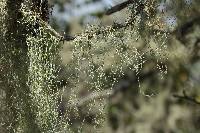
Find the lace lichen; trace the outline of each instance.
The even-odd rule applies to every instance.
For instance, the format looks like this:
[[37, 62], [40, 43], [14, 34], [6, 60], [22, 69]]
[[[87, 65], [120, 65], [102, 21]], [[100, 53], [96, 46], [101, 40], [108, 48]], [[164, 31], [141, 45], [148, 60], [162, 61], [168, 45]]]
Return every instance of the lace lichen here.
[[[74, 47], [72, 51], [72, 59], [70, 63], [66, 64], [66, 69], [68, 69], [68, 75], [71, 71], [71, 77], [67, 77], [68, 80], [72, 82], [75, 86], [71, 87], [69, 100], [67, 105], [74, 104], [74, 108], [68, 108], [68, 110], [72, 110], [77, 114], [77, 119], [83, 118], [79, 128], [83, 127], [85, 119], [89, 116], [94, 114], [91, 112], [95, 112], [95, 116], [93, 118], [95, 131], [102, 126], [106, 118], [106, 112], [105, 110], [106, 104], [104, 96], [100, 96], [105, 90], [109, 90], [108, 95], [112, 94], [114, 92], [116, 85], [122, 78], [129, 74], [133, 72], [137, 78], [139, 85], [134, 87], [137, 88], [141, 95], [149, 96], [152, 94], [145, 94], [144, 90], [147, 88], [141, 88], [145, 86], [140, 86], [140, 73], [148, 63], [152, 61], [155, 62], [154, 68], [152, 67], [149, 69], [156, 69], [160, 72], [161, 78], [167, 73], [167, 66], [162, 62], [168, 59], [168, 52], [166, 43], [168, 34], [164, 29], [156, 29], [158, 24], [157, 16], [151, 12], [155, 9], [155, 3], [147, 2], [145, 6], [145, 10], [141, 13], [145, 16], [142, 16], [139, 14], [134, 17], [132, 13], [128, 12], [129, 16], [125, 23], [114, 23], [113, 25], [105, 27], [106, 26], [88, 26], [85, 31], [81, 34], [70, 44]], [[81, 89], [81, 87], [86, 90], [93, 95], [98, 95], [93, 97], [84, 103], [82, 97], [78, 98], [79, 93], [77, 91]], [[81, 116], [78, 112], [79, 107], [83, 109], [88, 111], [86, 116]], [[70, 118], [70, 116], [67, 116], [69, 120], [72, 119], [76, 119], [76, 118]], [[136, 10], [133, 6], [130, 10]]]
[[[1, 59], [5, 58], [5, 64], [10, 66], [1, 68], [5, 73], [4, 78], [6, 78], [5, 85], [11, 91], [5, 90], [8, 105], [7, 107], [9, 120], [5, 124], [8, 131], [13, 132], [59, 132], [60, 130], [71, 131], [70, 126], [76, 125], [73, 120], [78, 119], [82, 119], [75, 131], [81, 132], [84, 124], [88, 117], [92, 116], [92, 122], [96, 131], [101, 127], [105, 119], [105, 97], [99, 96], [96, 100], [96, 95], [91, 95], [91, 99], [79, 101], [77, 90], [83, 87], [88, 88], [88, 92], [100, 93], [107, 89], [111, 91], [123, 76], [131, 72], [135, 72], [135, 76], [139, 78], [139, 74], [146, 62], [148, 62], [149, 55], [156, 60], [158, 70], [165, 74], [167, 67], [163, 67], [162, 60], [166, 59], [167, 54], [163, 52], [166, 48], [163, 41], [167, 36], [167, 34], [154, 29], [155, 25], [153, 21], [154, 17], [154, 3], [145, 2], [145, 8], [138, 11], [135, 10], [141, 5], [138, 3], [129, 8], [131, 12], [126, 22], [121, 24], [115, 22], [112, 26], [102, 27], [88, 26], [84, 32], [76, 37], [76, 39], [69, 44], [73, 45], [71, 64], [67, 64], [69, 72], [67, 78], [73, 84], [68, 93], [70, 93], [65, 116], [66, 120], [61, 120], [58, 115], [59, 93], [56, 85], [59, 68], [55, 63], [60, 61], [58, 57], [60, 46], [60, 42], [61, 36], [54, 31], [45, 21], [40, 18], [37, 13], [30, 11], [31, 2], [27, 1], [23, 2], [19, 1], [15, 4], [8, 0], [7, 3], [7, 13], [5, 22], [2, 17], [1, 39], [4, 40], [1, 46], [5, 50], [1, 53]], [[86, 100], [90, 103], [81, 108]], [[4, 24], [7, 29], [2, 31]], [[80, 110], [83, 110], [83, 114], [80, 114]], [[12, 12], [12, 8], [17, 11]], [[17, 23], [15, 28], [14, 22]], [[12, 27], [17, 30], [13, 31]], [[6, 31], [6, 35], [2, 34]], [[105, 94], [113, 94], [109, 92]], [[74, 114], [73, 117], [69, 115]]]

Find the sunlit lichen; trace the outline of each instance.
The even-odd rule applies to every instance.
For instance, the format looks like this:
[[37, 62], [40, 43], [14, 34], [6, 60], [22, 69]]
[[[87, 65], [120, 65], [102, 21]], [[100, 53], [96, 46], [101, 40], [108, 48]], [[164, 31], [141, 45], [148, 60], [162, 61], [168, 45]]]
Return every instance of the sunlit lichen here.
[[[150, 62], [155, 62], [154, 66], [150, 69], [156, 69], [160, 75], [161, 79], [167, 72], [167, 68], [166, 64], [163, 64], [162, 61], [167, 60], [168, 56], [167, 46], [165, 45], [168, 35], [164, 30], [159, 31], [155, 28], [157, 24], [152, 17], [150, 13], [153, 8], [147, 6], [144, 11], [148, 14], [145, 20], [140, 15], [134, 16], [130, 15], [126, 22], [121, 24], [115, 24], [111, 26], [103, 27], [105, 26], [88, 26], [86, 30], [80, 35], [70, 44], [75, 47], [72, 51], [72, 61], [66, 65], [69, 70], [73, 76], [66, 78], [70, 81], [75, 85], [70, 90], [70, 96], [68, 104], [74, 104], [74, 108], [67, 108], [68, 110], [72, 110], [77, 113], [77, 107], [84, 110], [88, 110], [87, 116], [81, 116], [78, 114], [77, 119], [83, 119], [81, 124], [79, 126], [80, 129], [85, 123], [85, 127], [86, 125], [85, 120], [89, 115], [94, 123], [94, 128], [96, 132], [101, 128], [106, 118], [106, 114], [105, 109], [106, 105], [106, 101], [105, 94], [110, 95], [115, 88], [115, 85], [125, 76], [134, 71], [136, 77], [139, 85], [134, 87], [139, 89], [140, 94], [146, 96], [151, 96], [143, 92], [144, 89], [140, 85], [140, 72], [143, 71], [145, 65]], [[78, 92], [81, 91], [81, 88], [88, 91], [91, 95], [85, 97], [92, 97], [90, 100], [89, 98], [84, 102], [84, 97], [78, 98]], [[104, 90], [109, 90], [109, 92], [104, 94]], [[93, 113], [91, 112], [95, 112], [95, 116], [92, 117]], [[80, 99], [80, 101], [74, 100], [76, 99]], [[70, 119], [76, 119], [75, 117]], [[71, 124], [73, 128], [73, 123], [71, 123]], [[157, 18], [154, 19], [157, 21]]]
[[[8, 51], [1, 54], [1, 61], [5, 58], [5, 63], [9, 68], [3, 67], [4, 71], [9, 71], [3, 75], [6, 79], [6, 85], [12, 92], [7, 91], [7, 95], [11, 95], [8, 99], [8, 114], [15, 116], [7, 121], [7, 127], [9, 131], [23, 132], [31, 130], [32, 123], [38, 129], [34, 132], [57, 132], [61, 130], [70, 132], [74, 124], [75, 119], [80, 119], [80, 123], [75, 127], [75, 131], [81, 132], [86, 121], [90, 121], [96, 131], [102, 127], [106, 115], [105, 108], [106, 104], [104, 96], [112, 94], [113, 88], [123, 76], [130, 72], [134, 72], [139, 81], [139, 74], [145, 64], [149, 59], [146, 57], [149, 55], [157, 61], [155, 66], [162, 73], [166, 74], [168, 67], [163, 67], [162, 61], [167, 58], [167, 54], [162, 51], [166, 48], [163, 42], [167, 35], [154, 30], [153, 15], [151, 14], [153, 7], [146, 5], [145, 9], [135, 16], [131, 15], [124, 24], [115, 23], [111, 26], [103, 27], [90, 26], [72, 42], [70, 43], [73, 47], [71, 64], [67, 64], [72, 71], [67, 79], [73, 84], [70, 89], [70, 94], [67, 105], [66, 114], [64, 114], [64, 120], [58, 117], [58, 104], [59, 94], [55, 83], [57, 79], [57, 73], [59, 70], [55, 63], [59, 60], [58, 56], [60, 45], [59, 41], [60, 37], [43, 21], [39, 18], [38, 14], [29, 10], [30, 6], [28, 1], [17, 5], [20, 18], [16, 18], [17, 28], [17, 32], [13, 32], [11, 27], [15, 25], [8, 20], [13, 20], [15, 16], [12, 11], [8, 9], [9, 13], [7, 17], [8, 21], [4, 21], [2, 16], [2, 29], [4, 25], [10, 31], [5, 35], [7, 40], [3, 39], [5, 30], [1, 31], [1, 39], [4, 40], [3, 43], [8, 43], [9, 45], [2, 44], [1, 46]], [[89, 98], [78, 97], [77, 90], [87, 87], [88, 92], [93, 93]], [[136, 13], [135, 8], [131, 7], [131, 13]], [[102, 95], [105, 89], [110, 90]], [[21, 42], [19, 46], [17, 42]], [[87, 102], [86, 106], [82, 107]], [[29, 115], [34, 118], [29, 118]]]

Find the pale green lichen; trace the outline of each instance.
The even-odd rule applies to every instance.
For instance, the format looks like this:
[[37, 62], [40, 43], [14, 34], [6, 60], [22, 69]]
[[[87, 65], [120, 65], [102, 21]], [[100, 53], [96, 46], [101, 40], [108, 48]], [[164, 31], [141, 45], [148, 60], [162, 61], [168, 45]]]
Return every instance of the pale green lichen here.
[[[30, 89], [30, 96], [32, 100], [32, 108], [34, 111], [36, 115], [36, 119], [37, 123], [42, 131], [43, 132], [53, 132], [51, 133], [58, 131], [59, 126], [58, 117], [58, 108], [57, 110], [59, 94], [57, 90], [57, 86], [55, 86], [56, 79], [58, 71], [58, 66], [54, 63], [58, 62], [58, 55], [60, 46], [60, 42], [59, 38], [56, 37], [49, 33], [49, 27], [40, 27], [38, 30], [40, 34], [36, 37], [31, 36], [27, 38], [28, 54], [29, 59], [28, 78], [28, 85]], [[31, 17], [30, 19], [30, 23], [32, 21]]]
[[[89, 27], [70, 44], [74, 46], [72, 53], [73, 54], [70, 68], [66, 69], [72, 69], [72, 73], [67, 79], [72, 82], [73, 87], [70, 88], [69, 105], [65, 115], [67, 120], [63, 121], [58, 118], [58, 110], [57, 110], [59, 95], [55, 83], [57, 79], [57, 73], [59, 70], [55, 64], [59, 59], [58, 57], [60, 45], [60, 40], [61, 36], [56, 33], [50, 26], [40, 19], [38, 18], [37, 14], [32, 13], [29, 9], [30, 8], [27, 1], [21, 5], [21, 10], [23, 17], [19, 22], [32, 32], [37, 32], [36, 37], [32, 33], [26, 34], [26, 43], [27, 49], [21, 52], [26, 52], [24, 58], [28, 59], [24, 63], [27, 68], [26, 77], [25, 81], [17, 81], [15, 85], [17, 89], [21, 88], [19, 82], [25, 82], [28, 87], [29, 92], [30, 101], [22, 101], [25, 99], [18, 99], [14, 107], [18, 109], [19, 108], [17, 123], [18, 125], [15, 131], [20, 132], [28, 131], [28, 129], [25, 130], [27, 121], [23, 115], [30, 112], [23, 112], [22, 108], [26, 102], [30, 103], [31, 111], [35, 117], [35, 122], [41, 132], [58, 132], [61, 130], [68, 132], [70, 132], [69, 126], [75, 124], [71, 122], [71, 117], [79, 119], [82, 116], [79, 113], [79, 107], [80, 103], [77, 92], [77, 88], [87, 87], [90, 92], [100, 92], [106, 89], [112, 90], [114, 86], [119, 80], [123, 76], [130, 71], [136, 72], [136, 76], [140, 72], [143, 66], [148, 59], [145, 57], [149, 56], [156, 57], [157, 63], [165, 59], [167, 55], [163, 52], [165, 49], [165, 45], [160, 42], [167, 37], [165, 34], [159, 35], [155, 34], [151, 35], [149, 28], [153, 27], [152, 25], [148, 27], [147, 23], [149, 19], [142, 20], [142, 17], [136, 16], [133, 18], [129, 17], [124, 28], [119, 29], [112, 26], [104, 27]], [[102, 124], [105, 119], [105, 107], [106, 103], [104, 98], [98, 98], [98, 100], [92, 98], [89, 103], [85, 108], [86, 115], [90, 115], [90, 113], [95, 112], [95, 117], [93, 118], [95, 131], [102, 127]], [[17, 74], [12, 73], [7, 78], [12, 77], [11, 83], [20, 79]], [[85, 115], [79, 126], [77, 126], [78, 132], [82, 132], [85, 119]], [[127, 24], [131, 19], [135, 19], [133, 23]], [[32, 28], [37, 24], [40, 25], [37, 29]], [[145, 35], [140, 30], [144, 28]], [[74, 112], [73, 116], [70, 116], [70, 112]], [[159, 71], [164, 70], [158, 67]], [[160, 37], [160, 40], [154, 39]], [[147, 37], [151, 36], [151, 40]], [[18, 52], [16, 48], [14, 52]], [[16, 127], [8, 127], [12, 129]], [[2, 23], [6, 23], [3, 20]], [[163, 72], [165, 75], [166, 71]]]
[[[24, 44], [20, 44], [20, 48], [18, 48], [16, 43], [15, 38], [8, 40], [5, 39], [6, 26], [5, 16], [9, 21], [9, 17], [6, 14], [7, 9], [2, 8], [0, 13], [1, 17], [1, 45], [3, 52], [1, 52], [1, 59], [5, 59], [1, 63], [2, 68], [4, 72], [0, 75], [3, 76], [4, 81], [4, 85], [1, 85], [1, 89], [4, 87], [6, 91], [6, 97], [5, 102], [8, 103], [9, 107], [6, 107], [4, 114], [13, 114], [9, 116], [5, 116], [1, 122], [4, 124], [5, 130], [12, 132], [51, 132], [53, 133], [59, 130], [58, 113], [58, 95], [57, 86], [55, 85], [57, 74], [59, 70], [58, 65], [54, 65], [60, 60], [58, 55], [60, 46], [60, 38], [52, 33], [51, 29], [42, 21], [36, 21], [37, 16], [30, 11], [27, 2], [23, 2], [21, 6], [20, 11], [24, 18], [17, 20], [18, 26], [24, 26], [28, 32], [22, 33], [14, 33], [14, 37], [25, 37], [26, 42], [24, 42], [24, 38], [21, 38]], [[39, 24], [40, 25], [38, 29], [33, 29], [35, 24]], [[30, 31], [34, 31], [38, 33], [35, 37]], [[0, 3], [2, 7], [6, 5], [6, 0], [4, 3]], [[13, 33], [7, 33], [7, 38], [9, 38], [9, 34]], [[30, 124], [36, 123], [37, 126]], [[24, 36], [20, 36], [19, 34], [24, 34]], [[20, 66], [12, 65], [14, 64], [18, 64]], [[9, 89], [14, 92], [9, 92]], [[9, 97], [10, 93], [13, 94]], [[18, 58], [19, 54], [21, 56]], [[1, 113], [1, 118], [3, 115]], [[4, 66], [8, 65], [9, 67]], [[12, 119], [12, 115], [14, 116]]]
[[[76, 128], [78, 130], [79, 128], [85, 130], [82, 128], [88, 125], [84, 123], [86, 117], [95, 114], [95, 116], [92, 120], [94, 121], [94, 131], [98, 131], [98, 129], [101, 129], [106, 118], [106, 113], [105, 109], [106, 105], [106, 98], [97, 95], [104, 92], [104, 90], [110, 90], [112, 95], [113, 89], [120, 79], [132, 72], [134, 72], [135, 76], [138, 80], [139, 85], [134, 87], [139, 89], [140, 94], [145, 96], [149, 96], [152, 94], [145, 94], [143, 86], [140, 86], [140, 73], [149, 62], [155, 62], [154, 66], [147, 69], [147, 71], [151, 71], [148, 69], [157, 69], [158, 73], [160, 72], [160, 79], [167, 73], [167, 66], [161, 62], [167, 60], [168, 60], [168, 52], [166, 42], [168, 35], [167, 33], [161, 31], [157, 31], [154, 29], [155, 25], [152, 18], [145, 19], [145, 25], [140, 25], [140, 22], [144, 20], [139, 16], [135, 16], [133, 19], [131, 15], [126, 22], [120, 25], [124, 25], [124, 28], [116, 28], [113, 26], [106, 26], [108, 27], [100, 26], [88, 26], [84, 32], [80, 35], [74, 41], [69, 44], [73, 46], [72, 53], [72, 61], [65, 65], [69, 76], [71, 71], [71, 76], [67, 78], [74, 86], [69, 89], [70, 94], [67, 106], [72, 104], [74, 108], [68, 108], [69, 112], [73, 110], [75, 116], [68, 116], [69, 122], [71, 118], [72, 119], [83, 119]], [[84, 103], [84, 98], [78, 96], [81, 89], [98, 96], [93, 97]], [[79, 106], [86, 112], [87, 116], [82, 116], [78, 113], [77, 109]], [[131, 23], [128, 23], [132, 20], [135, 20]], [[142, 28], [144, 28], [142, 32], [141, 31]], [[71, 123], [71, 124], [73, 128], [73, 123]]]

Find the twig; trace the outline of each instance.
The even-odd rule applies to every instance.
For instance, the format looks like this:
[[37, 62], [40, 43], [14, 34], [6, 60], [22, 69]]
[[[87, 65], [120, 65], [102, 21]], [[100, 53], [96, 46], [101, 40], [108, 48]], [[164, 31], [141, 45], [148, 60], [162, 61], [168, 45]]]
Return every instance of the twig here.
[[54, 35], [59, 38], [60, 38], [60, 41], [71, 41], [75, 39], [75, 37], [74, 36], [66, 35], [62, 35], [60, 34], [52, 28], [49, 24], [42, 20], [43, 19], [38, 18], [40, 21], [42, 25], [43, 26], [47, 27], [53, 35]]
[[140, 3], [140, 1], [138, 0], [128, 0], [124, 2], [112, 7], [105, 12], [105, 15], [110, 15], [119, 11], [127, 7], [131, 4], [137, 3], [136, 4], [138, 5], [134, 8], [136, 8], [135, 11], [136, 9], [136, 14], [134, 15], [138, 15], [144, 8], [144, 3]]
[[127, 1], [126, 1], [115, 6], [110, 8], [110, 9], [107, 10], [105, 14], [108, 15], [112, 14], [113, 13], [117, 12], [125, 8], [130, 4], [134, 2], [134, 0], [129, 0]]
[[183, 91], [183, 95], [181, 96], [176, 94], [172, 95], [176, 98], [181, 99], [192, 102], [193, 103], [200, 105], [200, 102], [196, 101], [195, 98], [188, 96], [185, 91]]

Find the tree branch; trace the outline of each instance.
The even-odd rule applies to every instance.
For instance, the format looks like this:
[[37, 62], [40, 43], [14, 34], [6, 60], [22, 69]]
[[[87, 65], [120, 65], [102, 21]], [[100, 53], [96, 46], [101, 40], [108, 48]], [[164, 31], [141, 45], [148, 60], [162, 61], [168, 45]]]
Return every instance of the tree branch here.
[[50, 33], [55, 36], [59, 38], [61, 42], [62, 41], [71, 41], [75, 39], [76, 37], [68, 35], [64, 34], [66, 35], [62, 35], [53, 29], [47, 22], [42, 20], [41, 18], [36, 16], [36, 19], [38, 19], [41, 26], [47, 27], [48, 28]]
[[114, 92], [110, 89], [107, 89], [109, 90], [105, 90], [100, 92], [94, 92], [82, 98], [80, 98], [76, 100], [73, 101], [75, 102], [69, 105], [71, 106], [67, 105], [67, 107], [82, 106], [88, 103], [89, 102], [91, 102], [93, 100], [103, 98], [107, 98]]
[[[91, 39], [95, 33], [96, 35], [103, 34], [104, 34], [112, 30], [114, 30], [128, 27], [130, 25], [134, 22], [132, 21], [133, 20], [129, 21], [124, 24], [114, 23], [114, 24], [111, 28], [110, 30], [110, 28], [102, 30], [99, 30], [95, 32], [91, 32], [88, 36], [89, 39]], [[64, 36], [55, 31], [50, 25], [38, 17], [37, 19], [39, 19], [43, 26], [45, 26], [49, 28], [51, 33], [57, 37], [60, 38], [60, 41], [71, 41], [75, 39], [76, 37], [68, 35], [64, 35]], [[112, 14], [113, 13], [117, 12], [125, 8], [130, 4], [132, 4], [136, 1], [132, 0], [128, 0], [124, 2], [111, 8], [112, 9], [107, 10], [105, 14], [108, 15]], [[137, 9], [137, 13], [136, 14], [140, 12], [144, 7], [143, 3], [142, 5], [141, 3]]]
[[129, 0], [127, 1], [126, 1], [115, 6], [110, 8], [110, 9], [107, 10], [105, 14], [108, 15], [112, 14], [113, 13], [117, 12], [125, 8], [130, 4], [134, 3], [134, 0]]
[[182, 96], [180, 95], [174, 94], [173, 96], [176, 98], [184, 100], [189, 101], [196, 104], [200, 105], [200, 102], [196, 101], [195, 98], [188, 96], [185, 91], [183, 91], [183, 95]]
[[131, 4], [137, 3], [135, 4], [137, 4], [136, 9], [136, 15], [141, 12], [144, 8], [144, 3], [140, 3], [140, 1], [136, 0], [138, 1], [132, 0], [128, 0], [124, 2], [112, 7], [105, 12], [105, 15], [110, 15], [119, 11], [127, 7]]

